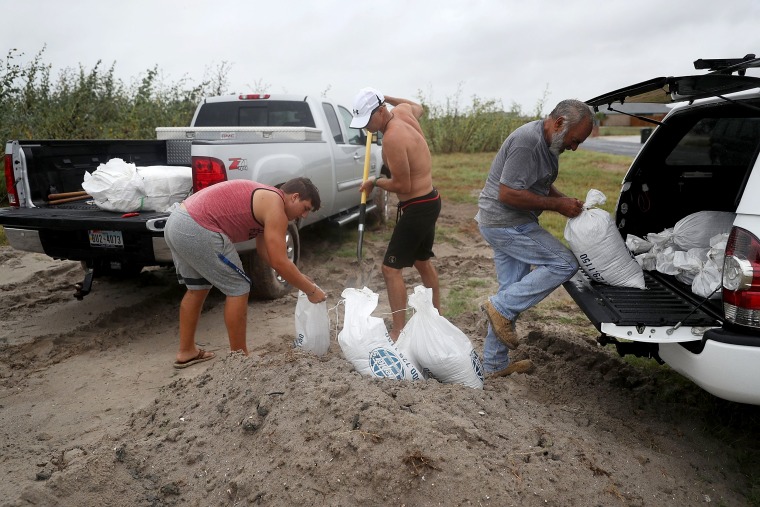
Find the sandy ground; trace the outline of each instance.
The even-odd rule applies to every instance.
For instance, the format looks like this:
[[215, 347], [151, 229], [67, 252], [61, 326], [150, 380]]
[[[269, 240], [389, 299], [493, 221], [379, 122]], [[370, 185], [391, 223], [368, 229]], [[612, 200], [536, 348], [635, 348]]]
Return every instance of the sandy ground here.
[[[750, 505], [748, 480], [740, 465], [760, 446], [746, 431], [746, 421], [758, 421], [758, 408], [721, 402], [662, 367], [633, 366], [595, 343], [595, 331], [561, 288], [522, 318], [517, 328], [523, 342], [512, 357], [533, 359], [535, 372], [486, 381], [482, 390], [434, 381], [405, 382], [361, 377], [344, 358], [336, 339], [343, 315], [331, 313], [333, 332], [330, 351], [321, 358], [293, 349], [295, 294], [274, 302], [251, 301], [249, 316], [249, 357], [229, 353], [219, 293], [210, 295], [199, 327], [199, 343], [218, 354], [214, 360], [182, 370], [172, 368], [176, 345], [178, 306], [183, 293], [170, 269], [149, 269], [131, 281], [96, 279], [93, 293], [81, 301], [74, 300], [72, 285], [82, 277], [78, 264], [0, 248], [0, 465], [0, 505], [84, 506], [211, 505], [414, 505], [571, 506]], [[474, 227], [474, 207], [445, 203], [436, 253], [444, 301], [452, 306], [457, 294], [466, 310], [451, 319], [482, 353], [484, 322], [476, 306], [495, 286], [491, 253]], [[329, 307], [336, 307], [346, 281], [357, 274], [357, 260], [336, 253], [350, 233], [321, 229], [302, 231], [302, 269], [329, 292]], [[384, 230], [375, 229], [365, 235], [364, 257], [378, 263], [384, 248]], [[376, 274], [369, 287], [381, 294], [377, 317], [388, 311], [382, 280]], [[409, 271], [408, 290], [419, 281]]]

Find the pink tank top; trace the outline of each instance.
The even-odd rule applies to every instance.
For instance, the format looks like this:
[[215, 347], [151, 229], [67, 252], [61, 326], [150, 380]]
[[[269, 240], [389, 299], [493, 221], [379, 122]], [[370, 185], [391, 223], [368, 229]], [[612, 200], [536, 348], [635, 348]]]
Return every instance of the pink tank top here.
[[264, 226], [255, 219], [252, 201], [253, 193], [261, 189], [278, 193], [284, 202], [284, 195], [282, 191], [274, 187], [247, 180], [232, 180], [215, 184], [192, 195], [184, 201], [184, 206], [192, 218], [201, 226], [212, 231], [222, 233], [229, 237], [231, 241], [236, 243], [254, 238], [264, 231]]

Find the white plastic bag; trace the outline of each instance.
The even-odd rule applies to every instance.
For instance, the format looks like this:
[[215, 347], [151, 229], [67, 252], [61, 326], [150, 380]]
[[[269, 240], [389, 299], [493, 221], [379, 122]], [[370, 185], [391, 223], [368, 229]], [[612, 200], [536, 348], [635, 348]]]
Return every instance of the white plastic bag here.
[[694, 278], [703, 268], [704, 264], [707, 260], [707, 254], [710, 249], [704, 248], [693, 248], [686, 251], [674, 251], [673, 264], [678, 271], [676, 275], [677, 280], [688, 285], [692, 285]]
[[124, 212], [140, 211], [144, 196], [141, 180], [138, 176], [135, 165], [118, 158], [114, 158], [99, 166], [92, 174], [85, 172], [82, 187], [93, 199], [98, 207], [107, 211]]
[[473, 388], [482, 389], [484, 380], [482, 364], [468, 337], [459, 329], [438, 313], [432, 302], [432, 289], [417, 285], [408, 300], [409, 305], [417, 311], [405, 326], [396, 344], [401, 352], [422, 368], [427, 377], [432, 377], [443, 383], [457, 383]]
[[633, 255], [638, 255], [650, 251], [654, 245], [652, 243], [644, 239], [632, 234], [628, 234], [625, 241], [626, 246]]
[[366, 287], [362, 289], [347, 288], [341, 294], [345, 301], [345, 315], [343, 328], [338, 335], [338, 342], [347, 360], [351, 362], [360, 374], [374, 377], [413, 380], [421, 380], [420, 369], [401, 353], [390, 338], [382, 318], [370, 316], [378, 304], [378, 295]]
[[183, 201], [192, 190], [192, 172], [190, 167], [180, 166], [154, 166], [138, 167], [119, 158], [115, 158], [99, 166], [92, 174], [85, 172], [82, 188], [90, 194], [98, 207], [107, 211], [122, 212], [132, 212], [145, 210], [166, 211], [174, 204]]
[[192, 189], [192, 171], [190, 167], [182, 166], [147, 166], [137, 168], [137, 174], [142, 180], [142, 187], [145, 197], [142, 203], [142, 209], [165, 212], [174, 204], [182, 201], [188, 196]]
[[294, 341], [294, 346], [315, 354], [319, 356], [324, 355], [329, 350], [330, 340], [329, 318], [325, 301], [314, 304], [309, 301], [307, 296], [303, 291], [299, 291], [298, 299], [295, 310], [295, 323], [296, 337]]
[[719, 298], [723, 296], [718, 288], [722, 283], [722, 272], [726, 246], [729, 233], [721, 233], [710, 238], [710, 249], [707, 254], [707, 258], [703, 267], [695, 277], [692, 283], [692, 292], [703, 297]]
[[703, 268], [695, 277], [692, 283], [692, 292], [702, 297], [718, 298], [723, 297], [719, 289], [722, 283], [722, 266], [718, 266], [713, 260], [708, 260], [705, 264]]
[[680, 250], [688, 250], [692, 248], [703, 248], [710, 247], [710, 239], [716, 235], [730, 232], [735, 218], [735, 213], [715, 211], [702, 211], [689, 215], [678, 221], [673, 228], [673, 240]]
[[569, 219], [565, 227], [564, 236], [579, 262], [581, 268], [592, 280], [610, 285], [632, 287], [642, 289], [646, 288], [642, 268], [632, 257], [623, 239], [608, 212], [594, 207], [607, 201], [602, 191], [592, 189], [588, 192], [583, 211], [577, 217]]

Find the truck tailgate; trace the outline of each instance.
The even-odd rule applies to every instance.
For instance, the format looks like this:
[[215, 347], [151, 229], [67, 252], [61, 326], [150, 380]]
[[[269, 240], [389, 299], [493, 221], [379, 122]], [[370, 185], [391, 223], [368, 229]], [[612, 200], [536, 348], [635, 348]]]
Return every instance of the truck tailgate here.
[[610, 323], [619, 326], [673, 326], [680, 322], [683, 326], [704, 327], [719, 326], [722, 319], [722, 305], [720, 299], [708, 300], [698, 310], [693, 310], [705, 300], [694, 294], [673, 277], [656, 272], [644, 272], [647, 290], [624, 287], [615, 287], [591, 281], [587, 275], [579, 270], [574, 277], [565, 283], [564, 287], [593, 324], [600, 330], [603, 323]]
[[73, 230], [85, 229], [110, 229], [126, 231], [133, 230], [146, 231], [146, 221], [168, 217], [168, 213], [152, 211], [142, 211], [137, 216], [124, 218], [122, 213], [104, 211], [91, 204], [83, 203], [69, 203], [64, 205], [30, 208], [6, 208], [0, 209], [0, 226], [39, 230], [44, 229]]

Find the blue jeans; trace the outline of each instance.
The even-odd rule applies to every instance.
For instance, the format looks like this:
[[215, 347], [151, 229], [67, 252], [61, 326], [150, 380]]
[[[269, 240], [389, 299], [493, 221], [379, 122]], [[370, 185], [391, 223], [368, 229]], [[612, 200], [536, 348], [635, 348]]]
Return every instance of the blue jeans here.
[[[479, 227], [481, 234], [494, 250], [494, 260], [499, 286], [499, 292], [490, 298], [491, 303], [502, 315], [514, 323], [521, 313], [530, 308], [542, 300], [560, 285], [572, 277], [578, 269], [578, 263], [573, 253], [557, 239], [535, 222], [504, 228]], [[509, 363], [508, 348], [497, 338], [489, 324], [484, 346], [484, 359], [483, 364], [486, 374], [505, 369]]]

